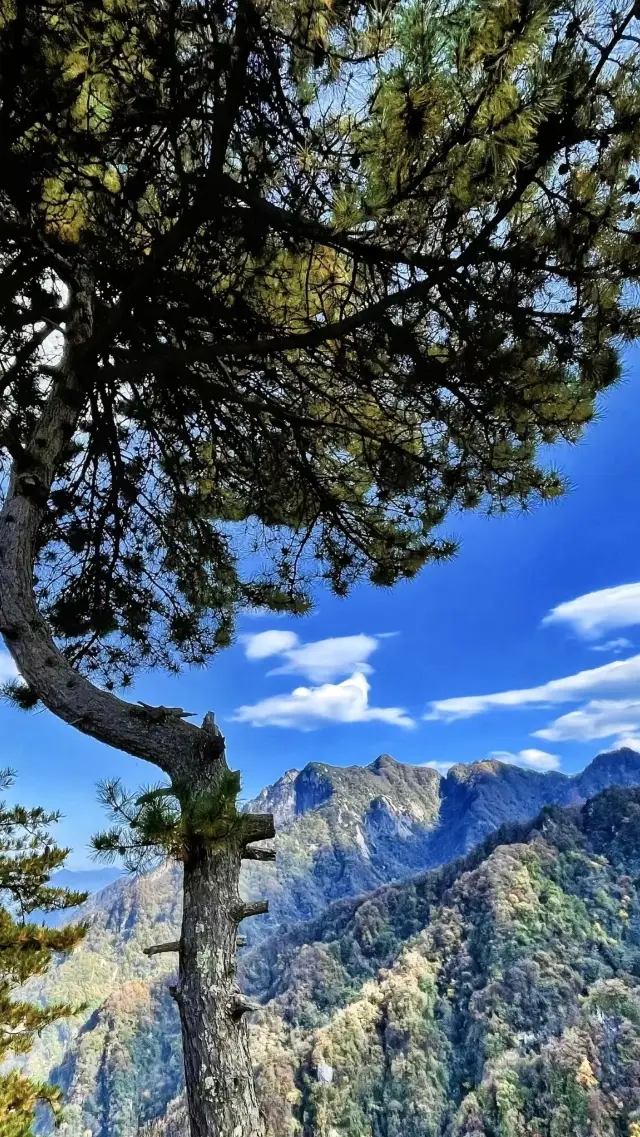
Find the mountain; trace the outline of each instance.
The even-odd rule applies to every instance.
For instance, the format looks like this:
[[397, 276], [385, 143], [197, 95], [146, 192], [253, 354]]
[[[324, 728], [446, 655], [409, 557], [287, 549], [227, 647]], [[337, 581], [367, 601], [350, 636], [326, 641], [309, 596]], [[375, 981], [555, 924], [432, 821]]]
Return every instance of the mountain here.
[[73, 891], [83, 891], [93, 894], [106, 887], [122, 875], [122, 870], [111, 865], [98, 868], [82, 869], [61, 869], [52, 875], [51, 884], [56, 887], [63, 887]]
[[468, 851], [506, 822], [526, 820], [535, 817], [546, 804], [567, 805], [582, 803], [612, 785], [633, 787], [639, 784], [640, 754], [628, 747], [614, 751], [601, 753], [579, 774], [570, 776], [554, 771], [542, 773], [493, 760], [452, 767], [444, 781], [438, 828], [429, 844], [430, 864], [443, 864]]
[[[270, 1137], [639, 1137], [640, 1118], [640, 790], [610, 788], [581, 808], [546, 807], [537, 823], [508, 827], [455, 864], [329, 907], [318, 919], [273, 938], [248, 954], [244, 970], [246, 986], [265, 1003], [253, 1019], [251, 1035], [258, 1090]], [[146, 1126], [145, 1137], [186, 1137], [186, 1114], [180, 1098], [171, 1105], [167, 1117]]]
[[[101, 890], [121, 876], [122, 872], [119, 868], [106, 866], [100, 868], [79, 870], [61, 869], [53, 874], [50, 882], [53, 887], [65, 888], [75, 892], [84, 892], [92, 895]], [[53, 927], [70, 922], [78, 918], [78, 907], [56, 912], [44, 912], [37, 910], [32, 915], [32, 919]]]
[[291, 770], [247, 805], [248, 810], [274, 813], [277, 829], [277, 872], [262, 865], [246, 869], [243, 883], [248, 898], [268, 898], [270, 914], [246, 926], [250, 944], [267, 937], [275, 928], [311, 918], [333, 900], [363, 893], [380, 885], [450, 861], [469, 851], [506, 822], [532, 819], [547, 804], [570, 805], [583, 802], [609, 786], [640, 786], [640, 753], [625, 748], [600, 754], [579, 775], [569, 776], [556, 771], [541, 773], [494, 760], [453, 766], [445, 778], [429, 767], [404, 765], [385, 754], [366, 767], [339, 768], [313, 762], [300, 771]]
[[[298, 922], [317, 919], [332, 901], [354, 897], [461, 856], [505, 822], [530, 820], [545, 804], [575, 805], [606, 785], [640, 785], [640, 754], [628, 749], [598, 756], [581, 774], [573, 778], [557, 773], [542, 774], [493, 761], [453, 767], [445, 779], [429, 767], [405, 766], [384, 755], [368, 766], [343, 769], [317, 763], [289, 772], [248, 806], [277, 815], [277, 867], [252, 864], [244, 875], [243, 888], [247, 898], [268, 897], [270, 916], [246, 922], [249, 941], [242, 967], [248, 983], [270, 993], [274, 977], [258, 979], [271, 956], [269, 944], [282, 942]], [[63, 1029], [46, 1031], [29, 1059], [30, 1072], [41, 1077], [52, 1074], [65, 1088], [69, 1104], [67, 1122], [70, 1137], [91, 1133], [97, 1137], [130, 1137], [140, 1123], [155, 1117], [180, 1088], [182, 1076], [175, 1007], [166, 994], [167, 978], [176, 960], [165, 954], [148, 959], [141, 950], [151, 944], [178, 937], [180, 914], [178, 868], [166, 866], [142, 878], [122, 878], [89, 900], [82, 913], [91, 925], [86, 939], [71, 956], [31, 988], [34, 997], [87, 1003], [86, 1011]]]

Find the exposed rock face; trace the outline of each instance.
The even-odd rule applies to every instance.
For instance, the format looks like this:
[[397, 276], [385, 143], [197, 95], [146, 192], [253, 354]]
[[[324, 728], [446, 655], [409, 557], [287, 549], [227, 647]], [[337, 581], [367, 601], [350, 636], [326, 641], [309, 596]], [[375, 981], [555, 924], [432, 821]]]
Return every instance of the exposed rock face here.
[[[583, 792], [578, 780], [556, 772], [541, 773], [493, 760], [454, 766], [449, 770], [442, 789], [442, 803], [439, 828], [433, 847], [435, 863], [442, 863], [464, 854], [507, 821], [519, 821], [535, 817], [545, 804], [566, 804], [572, 799], [584, 800]], [[640, 755], [636, 755], [638, 768], [640, 769]]]
[[[268, 897], [270, 916], [246, 922], [251, 941], [242, 964], [247, 984], [264, 994], [270, 992], [290, 963], [258, 945], [279, 943], [288, 928], [319, 917], [329, 903], [356, 896], [459, 857], [502, 824], [534, 817], [543, 805], [579, 802], [604, 784], [640, 785], [640, 754], [629, 750], [600, 756], [578, 777], [533, 772], [492, 761], [454, 767], [444, 779], [431, 768], [404, 765], [385, 755], [366, 767], [339, 768], [313, 763], [300, 772], [290, 771], [259, 795], [250, 808], [274, 812], [278, 821], [277, 866], [253, 865], [245, 873], [244, 886], [247, 898]], [[41, 1076], [56, 1068], [69, 1097], [68, 1137], [81, 1137], [88, 1129], [94, 1137], [130, 1137], [137, 1125], [157, 1115], [180, 1087], [181, 1070], [175, 1007], [166, 994], [167, 977], [175, 961], [168, 954], [147, 959], [141, 948], [177, 937], [180, 917], [179, 869], [166, 867], [140, 879], [120, 879], [88, 902], [84, 912], [91, 924], [87, 938], [72, 957], [38, 983], [36, 991], [45, 997], [88, 1003], [87, 1015], [62, 1031], [47, 1031], [30, 1059], [32, 1071]], [[147, 999], [118, 998], [131, 982], [147, 984]], [[333, 965], [329, 960], [326, 982], [330, 984]]]
[[314, 763], [306, 766], [298, 776], [295, 783], [295, 816], [298, 817], [320, 806], [334, 794], [334, 788], [329, 771], [326, 767], [318, 763]]
[[298, 812], [296, 797], [296, 788], [300, 773], [297, 769], [290, 769], [275, 784], [264, 789], [251, 803], [251, 808], [256, 812], [271, 812], [274, 817], [276, 828], [279, 829], [293, 822]]

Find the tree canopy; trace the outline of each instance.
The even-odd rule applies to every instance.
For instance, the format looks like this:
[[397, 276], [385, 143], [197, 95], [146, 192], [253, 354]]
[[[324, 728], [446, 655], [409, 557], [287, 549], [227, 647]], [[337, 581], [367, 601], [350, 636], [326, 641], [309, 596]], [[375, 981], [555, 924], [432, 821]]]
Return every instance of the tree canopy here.
[[[38, 1005], [28, 1001], [18, 990], [28, 979], [46, 971], [54, 954], [67, 952], [82, 938], [86, 930], [83, 925], [68, 925], [60, 928], [46, 927], [41, 923], [44, 913], [58, 912], [78, 905], [86, 899], [86, 894], [49, 885], [50, 875], [64, 864], [69, 850], [57, 846], [52, 840], [49, 827], [59, 819], [59, 814], [46, 812], [41, 808], [10, 807], [0, 801], [0, 1062], [22, 1055], [30, 1050], [35, 1034], [48, 1025], [73, 1012], [74, 1008], [64, 1004]], [[54, 1086], [35, 1082], [15, 1069], [0, 1075], [0, 1134], [4, 1137], [27, 1137], [31, 1132], [37, 1106], [46, 1102], [57, 1112], [59, 1108], [59, 1094]], [[0, 790], [10, 789], [14, 779], [10, 770], [0, 771]]]
[[443, 524], [458, 509], [506, 510], [558, 495], [564, 484], [543, 455], [559, 439], [575, 440], [594, 413], [595, 400], [619, 375], [618, 351], [638, 325], [640, 95], [636, 5], [582, 0], [0, 0], [0, 449], [5, 464], [0, 515], [0, 631], [27, 685], [10, 689], [23, 706], [39, 699], [68, 724], [162, 768], [170, 783], [133, 798], [114, 783], [103, 792], [121, 823], [97, 840], [97, 850], [137, 859], [161, 850], [182, 858], [184, 899], [181, 939], [152, 949], [178, 952], [178, 1000], [192, 1137], [259, 1137], [262, 1127], [243, 1016], [252, 1009], [234, 978], [238, 926], [268, 906], [239, 896], [240, 863], [272, 852], [254, 844], [274, 835], [271, 815], [237, 813], [238, 778], [226, 766], [223, 739], [210, 712], [197, 729], [179, 708], [134, 706], [107, 690], [129, 684], [140, 666], [201, 663], [232, 638], [236, 613], [245, 606], [304, 612], [319, 580], [342, 596], [360, 579], [387, 586], [454, 551]]
[[340, 595], [362, 577], [385, 586], [454, 551], [442, 524], [458, 508], [508, 509], [561, 493], [562, 479], [537, 458], [541, 446], [576, 437], [594, 413], [594, 398], [619, 376], [618, 346], [636, 334], [640, 233], [637, 210], [640, 103], [635, 7], [559, 0], [0, 0], [0, 437], [7, 470], [32, 503], [39, 608], [73, 666], [126, 686], [139, 666], [201, 662], [231, 639], [235, 614], [242, 605], [305, 611], [313, 581], [322, 578]]

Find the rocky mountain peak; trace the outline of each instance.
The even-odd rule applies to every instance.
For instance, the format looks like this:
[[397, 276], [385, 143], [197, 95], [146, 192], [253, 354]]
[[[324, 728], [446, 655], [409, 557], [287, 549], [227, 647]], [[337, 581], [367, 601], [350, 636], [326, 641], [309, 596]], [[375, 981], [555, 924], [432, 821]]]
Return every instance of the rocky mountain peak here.
[[391, 770], [396, 770], [399, 768], [403, 768], [403, 764], [398, 761], [392, 756], [384, 752], [368, 765], [367, 769], [376, 775], [383, 776]]
[[494, 759], [488, 759], [470, 763], [461, 763], [453, 765], [447, 773], [446, 777], [448, 781], [469, 784], [484, 776], [496, 776], [502, 771], [504, 763]]
[[301, 816], [312, 810], [317, 808], [329, 799], [335, 792], [335, 787], [332, 767], [319, 763], [310, 763], [300, 772], [295, 784], [295, 800], [296, 816]]
[[614, 750], [603, 752], [596, 756], [590, 764], [577, 776], [575, 780], [583, 797], [591, 797], [613, 784], [620, 786], [637, 786], [640, 776], [640, 752], [627, 747]]
[[276, 782], [264, 788], [257, 796], [246, 803], [245, 808], [246, 812], [272, 813], [277, 828], [285, 826], [293, 821], [296, 813], [295, 804], [295, 785], [300, 773], [298, 769], [289, 769]]

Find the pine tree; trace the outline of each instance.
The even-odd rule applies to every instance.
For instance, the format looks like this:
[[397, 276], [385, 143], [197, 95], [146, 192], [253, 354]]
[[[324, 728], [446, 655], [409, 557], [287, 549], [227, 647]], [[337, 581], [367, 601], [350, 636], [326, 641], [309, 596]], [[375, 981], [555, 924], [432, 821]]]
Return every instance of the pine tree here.
[[237, 897], [239, 865], [273, 829], [271, 818], [233, 819], [223, 738], [210, 718], [199, 729], [177, 708], [137, 706], [119, 697], [139, 668], [203, 663], [231, 641], [237, 613], [248, 606], [303, 613], [317, 581], [343, 596], [362, 577], [387, 586], [456, 551], [441, 525], [457, 509], [507, 510], [557, 496], [563, 480], [537, 458], [541, 446], [577, 438], [594, 413], [594, 400], [619, 376], [619, 345], [635, 336], [638, 321], [640, 96], [636, 6], [563, 0], [0, 0], [0, 434], [7, 486], [0, 522], [0, 629], [26, 683], [12, 692], [23, 705], [37, 701], [81, 731], [160, 767], [173, 797], [144, 820], [168, 826], [184, 863], [184, 913], [177, 987], [193, 1137], [255, 1137], [261, 1129], [234, 966], [237, 925], [250, 912]]
[[[43, 913], [58, 912], [78, 905], [86, 899], [86, 894], [51, 886], [49, 882], [52, 873], [64, 865], [69, 850], [55, 846], [48, 828], [59, 820], [59, 813], [47, 813], [41, 808], [10, 807], [0, 801], [0, 1062], [28, 1053], [35, 1034], [48, 1025], [73, 1012], [74, 1008], [64, 1004], [52, 1004], [45, 1007], [26, 1001], [17, 990], [30, 978], [45, 972], [54, 954], [69, 952], [85, 934], [85, 925], [68, 925], [58, 929], [44, 926], [40, 921]], [[0, 1137], [26, 1137], [31, 1134], [37, 1108], [45, 1103], [57, 1114], [60, 1109], [60, 1094], [54, 1086], [35, 1082], [15, 1069], [0, 1075]], [[10, 789], [14, 780], [12, 771], [0, 771], [0, 790]]]

